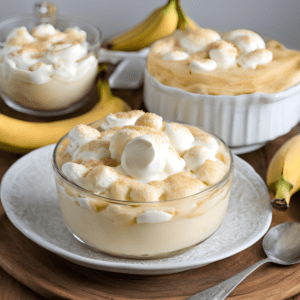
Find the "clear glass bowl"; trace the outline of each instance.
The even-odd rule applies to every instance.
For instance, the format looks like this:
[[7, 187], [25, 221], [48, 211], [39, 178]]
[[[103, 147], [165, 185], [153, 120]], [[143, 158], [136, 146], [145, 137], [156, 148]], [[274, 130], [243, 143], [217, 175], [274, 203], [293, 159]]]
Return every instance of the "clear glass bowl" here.
[[[222, 140], [213, 135], [217, 141], [229, 163], [228, 171], [222, 179], [214, 185], [199, 193], [183, 198], [171, 200], [148, 202], [125, 201], [110, 199], [100, 196], [77, 185], [66, 178], [61, 171], [61, 154], [69, 142], [66, 134], [57, 144], [54, 151], [52, 161], [60, 206], [65, 223], [75, 238], [95, 249], [111, 255], [127, 258], [144, 259], [165, 257], [181, 253], [202, 242], [214, 233], [221, 225], [227, 210], [234, 169], [233, 157], [230, 150]], [[162, 213], [168, 213], [172, 215], [171, 219], [154, 223], [137, 222], [137, 217], [148, 211]], [[96, 128], [103, 121], [98, 121], [91, 125]]]
[[[27, 114], [39, 116], [56, 116], [69, 113], [78, 109], [89, 101], [94, 87], [95, 90], [95, 81], [97, 74], [97, 70], [99, 50], [102, 42], [101, 31], [94, 25], [86, 21], [66, 16], [59, 15], [53, 21], [53, 26], [61, 31], [69, 27], [78, 27], [87, 32], [87, 41], [89, 44], [88, 55], [95, 56], [96, 60], [90, 69], [83, 77], [73, 80], [69, 80], [57, 75], [53, 75], [47, 83], [39, 84], [35, 84], [28, 80], [28, 75], [24, 74], [21, 69], [7, 69], [2, 61], [0, 64], [0, 91], [2, 98], [7, 105], [13, 109]], [[40, 24], [41, 20], [34, 14], [22, 15], [10, 18], [0, 22], [0, 48], [2, 48], [7, 36], [11, 30], [17, 27], [25, 26], [29, 32], [36, 26]]]

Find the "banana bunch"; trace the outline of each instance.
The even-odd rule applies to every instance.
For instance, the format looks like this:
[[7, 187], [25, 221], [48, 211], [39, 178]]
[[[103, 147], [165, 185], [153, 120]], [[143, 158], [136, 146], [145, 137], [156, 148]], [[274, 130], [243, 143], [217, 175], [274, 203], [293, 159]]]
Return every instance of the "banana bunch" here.
[[186, 16], [180, 4], [179, 0], [169, 0], [167, 4], [154, 10], [144, 21], [132, 28], [111, 39], [107, 44], [109, 49], [121, 51], [137, 51], [149, 46], [151, 44], [157, 40], [173, 33], [177, 29], [185, 30], [187, 26], [193, 27], [197, 26], [196, 23]]
[[25, 153], [37, 148], [50, 144], [55, 143], [65, 134], [77, 124], [88, 124], [103, 118], [110, 113], [115, 113], [121, 111], [126, 111], [130, 110], [129, 106], [121, 99], [112, 94], [107, 80], [100, 77], [102, 71], [99, 67], [99, 72], [97, 82], [97, 89], [99, 97], [99, 101], [91, 110], [84, 114], [79, 116], [64, 120], [49, 122], [31, 122], [15, 119], [0, 113], [0, 149], [17, 153]]
[[271, 203], [273, 207], [279, 210], [286, 210], [289, 206], [291, 196], [295, 193], [300, 189], [300, 134], [297, 134], [282, 145], [272, 158], [268, 168], [267, 175], [267, 184], [271, 195], [273, 199]]

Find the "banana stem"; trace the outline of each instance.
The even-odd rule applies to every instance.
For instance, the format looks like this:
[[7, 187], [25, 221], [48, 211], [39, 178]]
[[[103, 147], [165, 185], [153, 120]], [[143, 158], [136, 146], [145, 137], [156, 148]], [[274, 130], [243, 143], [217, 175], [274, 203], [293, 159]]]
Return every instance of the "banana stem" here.
[[293, 186], [293, 185], [286, 180], [282, 175], [279, 179], [269, 185], [269, 190], [272, 195], [274, 195], [274, 199], [271, 202], [272, 206], [275, 208], [279, 210], [285, 210], [289, 207], [290, 197], [290, 191], [292, 190]]
[[178, 22], [177, 29], [184, 30], [182, 31], [186, 30], [186, 28], [188, 24], [188, 19], [185, 14], [181, 6], [181, 4], [179, 0], [176, 0], [176, 8], [179, 18]]
[[271, 203], [272, 207], [280, 211], [284, 211], [288, 209], [289, 206], [286, 200], [287, 199], [275, 199], [271, 201]]

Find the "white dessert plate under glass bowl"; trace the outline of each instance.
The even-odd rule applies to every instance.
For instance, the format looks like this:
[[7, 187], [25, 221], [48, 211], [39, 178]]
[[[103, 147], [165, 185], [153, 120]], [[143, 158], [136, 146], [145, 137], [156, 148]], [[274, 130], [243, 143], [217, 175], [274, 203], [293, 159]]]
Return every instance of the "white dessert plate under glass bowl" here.
[[229, 206], [223, 224], [209, 239], [181, 254], [169, 258], [145, 260], [138, 260], [118, 258], [94, 250], [76, 240], [68, 230], [63, 220], [58, 201], [51, 161], [54, 145], [49, 145], [30, 152], [15, 162], [5, 174], [1, 183], [1, 201], [8, 218], [25, 236], [46, 249], [74, 263], [90, 268], [121, 273], [149, 275], [175, 273], [203, 266], [208, 264], [231, 256], [249, 247], [259, 240], [266, 232], [271, 224], [272, 214], [268, 190], [262, 179], [247, 162], [234, 155], [235, 173], [230, 196]]

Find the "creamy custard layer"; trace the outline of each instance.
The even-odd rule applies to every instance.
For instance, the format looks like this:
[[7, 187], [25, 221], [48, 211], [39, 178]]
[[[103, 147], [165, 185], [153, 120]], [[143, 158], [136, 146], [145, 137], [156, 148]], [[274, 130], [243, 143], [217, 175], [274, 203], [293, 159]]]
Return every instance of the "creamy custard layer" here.
[[26, 76], [25, 72], [21, 70], [17, 70], [8, 77], [4, 76], [0, 68], [0, 88], [8, 97], [24, 107], [37, 110], [59, 110], [67, 107], [80, 100], [87, 95], [94, 85], [95, 83], [95, 77], [97, 74], [97, 64], [96, 60], [94, 64], [91, 68], [83, 77], [77, 80], [71, 81], [56, 75], [52, 76], [50, 80], [43, 84], [38, 85], [26, 80]]
[[192, 59], [188, 58], [180, 61], [167, 61], [163, 59], [161, 49], [164, 47], [173, 47], [175, 37], [161, 40], [154, 44], [149, 53], [147, 64], [147, 69], [151, 75], [164, 85], [175, 87], [194, 93], [216, 95], [234, 95], [249, 94], [257, 92], [266, 93], [274, 93], [286, 90], [292, 87], [300, 82], [300, 52], [293, 50], [285, 49], [283, 45], [273, 40], [266, 43], [266, 49], [270, 50], [273, 54], [273, 58], [271, 62], [263, 65], [259, 65], [254, 69], [246, 69], [236, 66], [225, 69], [217, 69], [196, 74], [191, 72], [189, 65]]
[[[229, 194], [230, 182], [218, 193], [208, 200], [212, 202], [208, 207], [205, 203], [201, 204], [194, 210], [183, 216], [179, 216], [167, 222], [151, 223], [134, 223], [130, 225], [120, 224], [111, 219], [106, 213], [105, 208], [98, 212], [83, 208], [74, 202], [74, 198], [65, 193], [63, 189], [59, 185], [58, 192], [58, 196], [63, 217], [66, 223], [73, 234], [89, 245], [93, 247], [109, 254], [124, 257], [139, 257], [143, 258], [152, 257], [162, 257], [186, 249], [203, 241], [213, 234], [221, 225], [227, 210], [229, 198]], [[130, 212], [137, 208], [128, 206], [124, 208], [124, 216], [121, 218], [126, 218], [126, 214], [130, 219], [135, 216]], [[184, 199], [181, 204], [184, 208]], [[195, 205], [198, 199], [194, 199]], [[140, 206], [140, 210], [145, 209]]]

